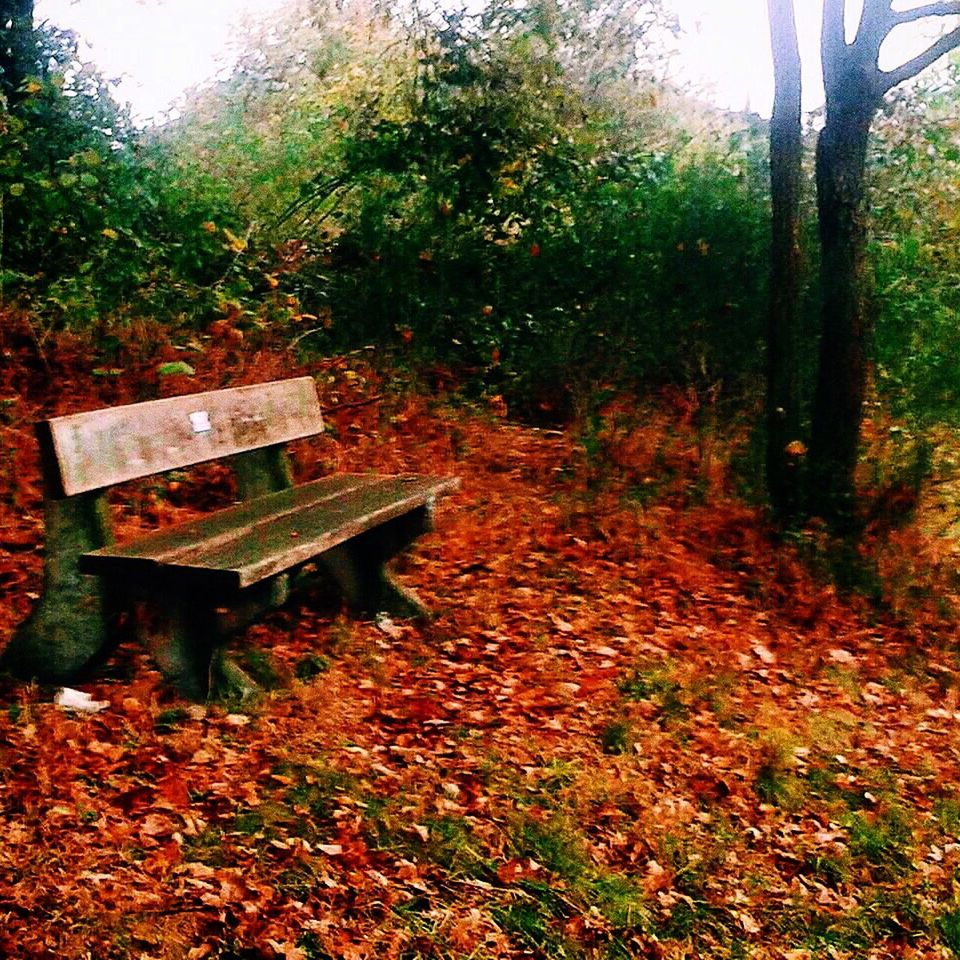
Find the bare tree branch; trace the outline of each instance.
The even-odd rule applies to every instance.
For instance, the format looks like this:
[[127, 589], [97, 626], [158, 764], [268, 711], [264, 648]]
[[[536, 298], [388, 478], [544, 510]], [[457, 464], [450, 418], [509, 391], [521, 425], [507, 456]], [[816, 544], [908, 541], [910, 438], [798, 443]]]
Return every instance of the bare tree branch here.
[[864, 0], [861, 16], [856, 35], [855, 44], [859, 45], [869, 38], [875, 38], [878, 33], [885, 33], [889, 28], [893, 16], [892, 5], [893, 0]]
[[882, 94], [903, 82], [914, 77], [941, 57], [960, 45], [960, 26], [940, 38], [923, 52], [894, 70], [888, 71], [879, 71], [878, 76]]
[[880, 48], [889, 32], [895, 24], [896, 13], [892, 8], [893, 0], [864, 0], [860, 21], [853, 45], [862, 64], [869, 64], [878, 69]]
[[936, 2], [901, 11], [893, 11], [893, 24], [897, 25], [911, 22], [929, 17], [938, 17], [954, 15], [960, 15], [960, 2], [949, 2], [945, 0], [945, 2]]
[[843, 62], [846, 46], [844, 16], [845, 0], [824, 0], [821, 35], [821, 56], [825, 85], [829, 93], [837, 79], [836, 68]]

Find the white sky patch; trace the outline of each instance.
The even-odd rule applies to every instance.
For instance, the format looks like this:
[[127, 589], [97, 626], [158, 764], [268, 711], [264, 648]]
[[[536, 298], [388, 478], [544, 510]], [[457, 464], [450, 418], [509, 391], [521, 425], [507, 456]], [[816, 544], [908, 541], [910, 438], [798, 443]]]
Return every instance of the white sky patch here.
[[[734, 110], [747, 109], [768, 116], [772, 105], [773, 93], [773, 73], [766, 0], [670, 0], [670, 5], [678, 16], [683, 33], [678, 41], [679, 53], [672, 71], [674, 78], [692, 83], [717, 105]], [[814, 109], [822, 103], [823, 92], [819, 66], [819, 24], [821, 5], [819, 0], [799, 0], [796, 11], [804, 73], [804, 104], [806, 109]]]
[[[85, 51], [107, 76], [122, 79], [117, 91], [120, 101], [130, 101], [134, 117], [141, 122], [163, 113], [187, 88], [209, 79], [235, 59], [230, 42], [244, 16], [269, 19], [286, 0], [37, 0], [37, 20], [47, 19], [78, 32], [88, 45]], [[683, 31], [669, 72], [672, 78], [692, 86], [719, 106], [737, 110], [748, 108], [767, 117], [772, 103], [773, 84], [766, 0], [666, 0], [679, 18]], [[804, 105], [809, 111], [823, 104], [819, 59], [820, 0], [795, 0], [804, 71]], [[882, 66], [888, 68], [920, 52], [941, 29], [956, 26], [958, 18], [933, 18], [926, 24], [899, 28], [883, 49]], [[859, 4], [851, 3], [849, 13], [851, 30], [859, 16]], [[905, 0], [898, 7], [917, 6], [919, 0]]]
[[[667, 0], [679, 18], [683, 32], [678, 44], [679, 54], [672, 74], [678, 79], [687, 79], [718, 105], [733, 110], [748, 109], [769, 117], [773, 96], [773, 73], [766, 0]], [[819, 45], [822, 4], [819, 0], [796, 0], [795, 9], [803, 70], [803, 102], [805, 111], [822, 107], [824, 97]], [[960, 17], [933, 18], [896, 28], [882, 47], [880, 65], [882, 69], [890, 69], [903, 63], [922, 51], [941, 33], [958, 25]], [[853, 2], [847, 8], [847, 40], [853, 40], [863, 4]], [[918, 0], [895, 4], [901, 9], [922, 5]]]
[[135, 119], [142, 121], [161, 114], [187, 89], [215, 76], [219, 69], [234, 62], [231, 43], [244, 16], [267, 18], [284, 4], [284, 0], [37, 0], [35, 14], [36, 22], [48, 20], [62, 27], [76, 31], [82, 38], [81, 53], [92, 60], [106, 77], [120, 80], [115, 94], [121, 102], [130, 102]]

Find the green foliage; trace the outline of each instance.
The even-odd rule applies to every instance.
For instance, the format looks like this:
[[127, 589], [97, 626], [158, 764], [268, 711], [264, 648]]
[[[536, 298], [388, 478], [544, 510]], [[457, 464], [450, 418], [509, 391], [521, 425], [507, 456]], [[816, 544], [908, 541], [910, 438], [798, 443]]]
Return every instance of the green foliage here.
[[761, 133], [705, 135], [695, 143], [668, 118], [659, 101], [683, 108], [683, 102], [642, 79], [637, 50], [648, 56], [655, 48], [637, 43], [668, 27], [657, 4], [643, 0], [634, 21], [618, 14], [616, 4], [597, 4], [590, 15], [571, 4], [559, 4], [554, 21], [542, 7], [492, 3], [479, 13], [451, 12], [404, 25], [384, 19], [359, 23], [350, 14], [297, 17], [272, 27], [232, 77], [195, 102], [187, 117], [165, 136], [180, 164], [201, 179], [234, 183], [233, 202], [258, 226], [257, 241], [281, 251], [280, 288], [313, 328], [303, 342], [319, 350], [391, 343], [417, 359], [440, 360], [473, 370], [520, 413], [562, 414], [572, 398], [600, 379], [642, 377], [704, 384], [741, 382], [758, 371], [767, 230]]
[[877, 383], [896, 411], [921, 426], [943, 419], [956, 421], [960, 408], [957, 386], [960, 382], [960, 288], [955, 281], [960, 224], [956, 212], [960, 203], [960, 149], [957, 145], [956, 112], [958, 69], [954, 63], [945, 77], [899, 92], [877, 124], [873, 155], [873, 241], [871, 250], [875, 271], [877, 327], [876, 339]]
[[0, 297], [22, 302], [45, 329], [91, 327], [140, 316], [197, 326], [223, 315], [234, 322], [282, 325], [305, 346], [325, 350], [375, 343], [472, 371], [489, 393], [503, 393], [515, 413], [551, 417], [565, 414], [597, 382], [619, 380], [681, 381], [702, 388], [749, 382], [759, 371], [767, 234], [762, 131], [689, 134], [668, 114], [686, 110], [691, 126], [704, 127], [699, 111], [648, 78], [673, 25], [657, 0], [640, 0], [627, 15], [617, 3], [525, 5], [497, 1], [481, 9], [390, 17], [301, 5], [254, 37], [232, 76], [193, 98], [180, 121], [139, 133], [111, 99], [107, 83], [78, 57], [75, 37], [53, 31], [44, 35], [43, 73], [13, 114], [0, 115], [6, 136], [0, 158], [3, 211]]
[[44, 303], [68, 310], [72, 291], [84, 285], [84, 280], [106, 256], [106, 250], [119, 238], [110, 203], [104, 203], [103, 183], [124, 178], [126, 160], [124, 144], [129, 134], [128, 118], [111, 103], [104, 81], [77, 60], [76, 43], [71, 35], [54, 30], [40, 34], [44, 55], [50, 65], [41, 78], [29, 82], [15, 114], [0, 112], [0, 126], [3, 136], [0, 158], [0, 199], [2, 203], [2, 281], [8, 295], [12, 285], [35, 298], [42, 290]]
[[955, 955], [960, 956], [960, 909], [952, 909], [942, 914], [936, 922], [943, 941]]
[[[285, 329], [302, 347], [325, 351], [376, 343], [413, 360], [450, 364], [473, 373], [482, 391], [505, 395], [512, 413], [539, 418], [567, 415], [602, 384], [679, 382], [709, 396], [753, 387], [762, 373], [768, 238], [766, 131], [758, 121], [707, 111], [653, 79], [675, 26], [658, 0], [534, 3], [492, 0], [482, 8], [382, 12], [301, 2], [248, 37], [248, 50], [230, 76], [191, 97], [180, 119], [149, 131], [136, 131], [99, 73], [82, 62], [74, 35], [46, 26], [39, 34], [37, 73], [12, 111], [0, 110], [0, 304], [20, 302], [43, 331], [65, 327], [88, 328], [147, 315], [172, 325], [202, 326], [215, 318]], [[960, 288], [956, 283], [960, 170], [955, 111], [957, 66], [945, 78], [898, 93], [876, 125], [872, 161], [877, 386], [918, 431], [937, 419], [956, 419], [960, 378]], [[816, 339], [811, 333], [804, 351], [802, 380], [809, 384]], [[803, 234], [814, 233], [809, 209]]]
[[237, 264], [237, 249], [225, 227], [244, 233], [242, 222], [224, 203], [226, 192], [212, 189], [208, 181], [183, 179], [164, 145], [134, 131], [128, 115], [113, 102], [106, 80], [79, 59], [76, 36], [51, 28], [38, 32], [43, 69], [38, 79], [30, 81], [14, 112], [0, 110], [0, 302], [19, 301], [47, 328], [81, 328], [104, 322], [109, 316], [154, 315], [166, 320], [209, 314], [222, 300], [254, 292], [249, 276], [257, 264]]
[[898, 807], [891, 806], [874, 815], [859, 812], [849, 815], [844, 822], [849, 832], [851, 854], [866, 861], [880, 880], [892, 880], [902, 875], [912, 867], [911, 852], [913, 840], [913, 830], [905, 812]]
[[[559, 79], [543, 97], [531, 76], [544, 65], [508, 56], [485, 64], [486, 74], [465, 91], [443, 74], [427, 88], [414, 119], [402, 129], [378, 127], [357, 144], [357, 160], [377, 163], [377, 180], [360, 197], [356, 220], [341, 219], [342, 231], [328, 252], [340, 278], [353, 265], [351, 282], [330, 282], [325, 299], [335, 321], [343, 316], [349, 336], [383, 343], [399, 333], [412, 340], [414, 351], [480, 368], [514, 400], [537, 397], [558, 404], [603, 377], [645, 377], [707, 384], [744, 374], [744, 357], [757, 357], [763, 226], [759, 202], [752, 222], [729, 218], [729, 209], [749, 209], [737, 162], [717, 154], [684, 166], [677, 158], [648, 154], [636, 143], [625, 153]], [[392, 148], [390, 155], [363, 153], [368, 142]]]

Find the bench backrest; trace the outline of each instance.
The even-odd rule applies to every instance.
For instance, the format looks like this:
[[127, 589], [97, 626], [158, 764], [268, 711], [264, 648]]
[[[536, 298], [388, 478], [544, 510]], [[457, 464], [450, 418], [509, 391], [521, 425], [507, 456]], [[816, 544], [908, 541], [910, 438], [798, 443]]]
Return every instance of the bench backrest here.
[[55, 418], [37, 425], [46, 482], [52, 497], [73, 495], [231, 455], [264, 448], [320, 433], [324, 425], [313, 378], [304, 377], [139, 403]]

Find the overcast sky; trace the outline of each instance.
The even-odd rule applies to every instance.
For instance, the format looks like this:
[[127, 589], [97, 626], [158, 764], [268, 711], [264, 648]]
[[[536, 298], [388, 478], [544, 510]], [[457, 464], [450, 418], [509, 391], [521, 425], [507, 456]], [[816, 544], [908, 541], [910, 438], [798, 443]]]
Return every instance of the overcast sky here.
[[37, 0], [35, 10], [36, 20], [48, 20], [76, 31], [91, 45], [87, 53], [108, 77], [123, 78], [118, 93], [120, 100], [131, 102], [135, 117], [144, 119], [162, 111], [187, 88], [210, 78], [218, 69], [218, 58], [229, 57], [229, 42], [238, 23], [245, 14], [265, 17], [284, 4], [284, 0]]
[[[210, 78], [222, 63], [229, 61], [230, 37], [244, 15], [269, 17], [285, 0], [37, 0], [36, 15], [77, 31], [90, 43], [89, 55], [108, 76], [123, 77], [119, 97], [132, 103], [134, 115], [141, 120], [162, 112], [186, 88]], [[699, 86], [719, 105], [736, 109], [746, 107], [768, 115], [772, 96], [772, 75], [765, 0], [666, 0], [679, 17], [684, 30], [672, 69], [673, 77]], [[797, 0], [796, 6], [805, 70], [805, 99], [807, 108], [817, 107], [822, 100], [818, 60], [820, 0]], [[915, 28], [903, 28], [884, 51], [887, 64], [905, 59], [927, 44], [929, 33], [920, 36]], [[915, 6], [919, 0], [907, 0], [902, 6]]]

